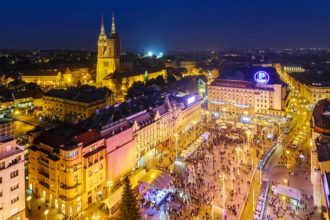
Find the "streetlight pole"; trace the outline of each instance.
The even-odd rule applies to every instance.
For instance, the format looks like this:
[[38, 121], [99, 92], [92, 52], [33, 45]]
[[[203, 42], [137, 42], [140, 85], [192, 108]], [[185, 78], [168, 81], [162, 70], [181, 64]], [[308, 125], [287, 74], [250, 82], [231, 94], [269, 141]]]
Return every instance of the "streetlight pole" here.
[[226, 177], [225, 174], [221, 174], [220, 177], [221, 182], [222, 180], [222, 196], [223, 208], [225, 211], [225, 197], [224, 199], [225, 195], [225, 181]]
[[28, 205], [29, 210], [31, 210], [31, 201], [32, 197], [30, 196], [27, 197]]
[[45, 219], [47, 220], [48, 214], [49, 213], [49, 209], [47, 209], [44, 211]]
[[174, 134], [176, 142], [175, 147], [175, 151], [176, 155], [175, 159], [177, 160], [178, 152], [178, 134], [176, 133]]
[[234, 178], [233, 171], [233, 167], [231, 164], [230, 168], [231, 180], [231, 189], [234, 190], [234, 186], [233, 182]]
[[236, 149], [236, 150], [238, 157], [238, 170], [237, 168], [238, 172], [238, 175], [240, 175], [240, 156], [241, 148], [238, 146]]

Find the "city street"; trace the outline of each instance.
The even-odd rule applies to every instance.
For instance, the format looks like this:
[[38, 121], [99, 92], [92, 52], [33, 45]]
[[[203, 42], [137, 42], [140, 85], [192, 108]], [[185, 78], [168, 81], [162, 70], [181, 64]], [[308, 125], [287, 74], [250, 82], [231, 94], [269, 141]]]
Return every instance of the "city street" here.
[[[177, 193], [174, 198], [174, 204], [179, 204], [184, 207], [183, 212], [181, 209], [177, 211], [174, 209], [168, 211], [173, 219], [196, 216], [209, 218], [211, 215], [212, 205], [223, 208], [224, 206], [227, 213], [228, 219], [237, 219], [242, 211], [242, 208], [250, 187], [250, 183], [254, 172], [251, 166], [254, 164], [253, 168], [256, 169], [258, 161], [257, 157], [262, 149], [270, 144], [268, 140], [263, 141], [264, 147], [256, 144], [252, 144], [249, 140], [254, 140], [254, 133], [250, 130], [246, 131], [247, 127], [243, 129], [231, 119], [226, 128], [222, 128], [216, 123], [198, 125], [198, 129], [190, 129], [184, 137], [180, 136], [178, 143], [179, 153], [195, 138], [204, 131], [209, 131], [211, 136], [208, 142], [202, 145], [192, 157], [185, 160], [188, 174], [186, 178], [176, 178], [175, 182]], [[164, 168], [175, 161], [175, 147], [167, 157], [162, 157], [161, 160], [154, 164], [158, 164], [157, 168]], [[157, 216], [164, 215], [164, 212], [160, 212]], [[152, 219], [158, 219], [154, 215]], [[246, 133], [250, 135], [248, 139]]]

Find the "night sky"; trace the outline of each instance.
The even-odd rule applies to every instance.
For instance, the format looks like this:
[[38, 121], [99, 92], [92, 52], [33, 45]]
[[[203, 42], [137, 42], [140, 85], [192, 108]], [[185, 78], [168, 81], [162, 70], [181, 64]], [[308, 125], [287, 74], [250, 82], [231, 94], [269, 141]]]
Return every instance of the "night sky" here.
[[155, 51], [177, 50], [186, 49], [190, 50], [197, 49], [207, 50], [269, 48], [326, 47], [330, 48], [330, 0], [324, 0], [7, 0], [0, 2], [0, 49], [96, 49], [96, 43], [99, 32], [101, 14], [104, 15], [107, 34], [110, 30], [112, 12], [115, 12], [117, 29], [122, 40], [123, 49], [130, 50]]

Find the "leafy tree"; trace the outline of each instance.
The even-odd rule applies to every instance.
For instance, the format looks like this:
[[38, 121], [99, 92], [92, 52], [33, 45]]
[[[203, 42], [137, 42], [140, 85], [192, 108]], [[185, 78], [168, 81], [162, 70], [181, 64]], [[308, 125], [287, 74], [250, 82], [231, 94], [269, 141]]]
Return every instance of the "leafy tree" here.
[[134, 82], [132, 86], [128, 89], [127, 93], [127, 97], [130, 98], [137, 97], [143, 95], [145, 91], [145, 87], [146, 88], [143, 82], [139, 81], [135, 82]]
[[140, 218], [140, 211], [137, 202], [136, 198], [133, 191], [131, 187], [130, 181], [128, 177], [125, 177], [124, 182], [124, 187], [122, 195], [122, 198], [119, 209], [120, 213], [119, 214], [119, 220], [139, 220]]

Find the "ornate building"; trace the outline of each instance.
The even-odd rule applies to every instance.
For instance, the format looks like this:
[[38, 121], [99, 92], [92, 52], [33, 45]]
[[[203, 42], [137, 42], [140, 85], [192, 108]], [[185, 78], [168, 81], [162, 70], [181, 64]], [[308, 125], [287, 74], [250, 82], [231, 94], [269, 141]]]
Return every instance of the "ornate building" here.
[[115, 27], [115, 21], [114, 16], [113, 14], [112, 21], [112, 26], [110, 36], [109, 40], [105, 32], [103, 17], [102, 18], [101, 29], [97, 45], [98, 46], [97, 67], [96, 83], [100, 85], [101, 85], [103, 80], [106, 76], [115, 72], [115, 70], [120, 68], [120, 40]]

